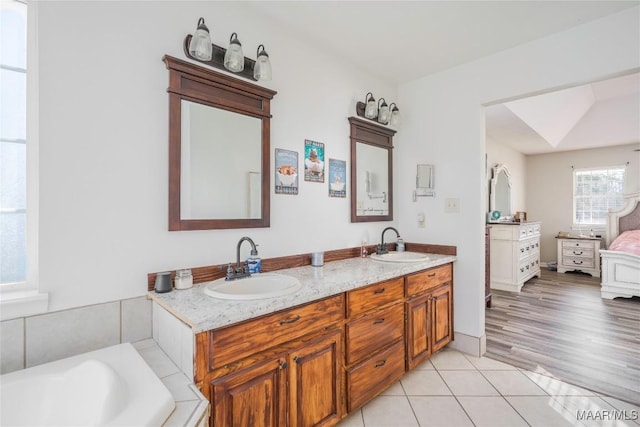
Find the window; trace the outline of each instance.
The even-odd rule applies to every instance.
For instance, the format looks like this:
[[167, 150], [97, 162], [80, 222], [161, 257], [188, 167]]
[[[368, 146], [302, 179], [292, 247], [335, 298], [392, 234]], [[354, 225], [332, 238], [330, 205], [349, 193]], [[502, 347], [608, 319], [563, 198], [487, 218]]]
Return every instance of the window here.
[[616, 167], [608, 167], [585, 169], [578, 169], [574, 170], [574, 193], [573, 197], [574, 205], [574, 212], [573, 221], [575, 226], [588, 225], [606, 225], [608, 210], [620, 208], [623, 203], [625, 172], [625, 166], [618, 166]]
[[25, 1], [10, 0], [1, 2], [0, 11], [0, 169], [0, 284], [25, 282], [27, 266], [26, 255], [26, 133], [27, 29], [27, 5]]

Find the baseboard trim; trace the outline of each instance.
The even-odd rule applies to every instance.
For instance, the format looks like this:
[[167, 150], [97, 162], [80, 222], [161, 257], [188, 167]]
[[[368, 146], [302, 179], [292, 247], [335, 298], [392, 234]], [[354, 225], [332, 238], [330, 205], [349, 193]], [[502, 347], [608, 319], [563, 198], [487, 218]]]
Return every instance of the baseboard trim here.
[[469, 354], [473, 356], [480, 357], [486, 353], [486, 335], [483, 334], [481, 337], [475, 337], [464, 334], [456, 331], [454, 335], [455, 336], [455, 340], [449, 344], [450, 348]]

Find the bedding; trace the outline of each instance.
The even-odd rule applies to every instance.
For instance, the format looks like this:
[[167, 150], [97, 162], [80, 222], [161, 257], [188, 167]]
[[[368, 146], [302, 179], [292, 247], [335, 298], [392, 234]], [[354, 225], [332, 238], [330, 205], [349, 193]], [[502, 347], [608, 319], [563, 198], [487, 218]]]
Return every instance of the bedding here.
[[630, 230], [624, 232], [617, 237], [609, 246], [608, 250], [613, 251], [618, 251], [640, 256], [640, 230]]

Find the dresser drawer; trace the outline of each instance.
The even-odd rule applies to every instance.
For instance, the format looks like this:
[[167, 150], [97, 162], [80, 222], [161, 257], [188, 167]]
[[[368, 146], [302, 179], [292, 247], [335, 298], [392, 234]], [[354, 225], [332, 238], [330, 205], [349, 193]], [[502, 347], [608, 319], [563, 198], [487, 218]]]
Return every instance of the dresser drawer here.
[[517, 275], [519, 281], [535, 273], [538, 273], [540, 269], [539, 261], [539, 257], [532, 257], [525, 261], [520, 263], [518, 267]]
[[579, 257], [571, 257], [563, 256], [562, 263], [563, 266], [577, 269], [584, 268], [593, 268], [595, 264], [593, 257], [589, 258]]
[[371, 354], [398, 339], [404, 337], [404, 308], [402, 302], [386, 309], [362, 317], [357, 320], [347, 323], [346, 328], [346, 363], [350, 365]]
[[238, 324], [211, 331], [209, 339], [210, 350], [209, 365], [209, 370], [213, 370], [229, 363], [305, 335], [333, 323], [344, 319], [344, 301], [343, 294], [335, 296], [305, 305], [299, 306]]
[[562, 244], [563, 249], [566, 248], [572, 248], [593, 249], [595, 244], [591, 241], [569, 240], [564, 240], [563, 239]]
[[387, 304], [402, 300], [404, 296], [404, 280], [401, 276], [390, 280], [378, 283], [347, 292], [347, 315], [348, 317], [360, 314], [377, 307]]
[[347, 399], [349, 412], [361, 406], [400, 378], [405, 373], [405, 364], [404, 343], [400, 340], [391, 347], [347, 371], [347, 390], [348, 394]]
[[407, 276], [406, 278], [407, 296], [410, 297], [421, 294], [442, 284], [452, 280], [452, 264], [447, 264], [441, 266]]
[[563, 257], [572, 257], [585, 258], [589, 258], [594, 259], [594, 252], [592, 248], [579, 248], [573, 247], [571, 248], [563, 247]]

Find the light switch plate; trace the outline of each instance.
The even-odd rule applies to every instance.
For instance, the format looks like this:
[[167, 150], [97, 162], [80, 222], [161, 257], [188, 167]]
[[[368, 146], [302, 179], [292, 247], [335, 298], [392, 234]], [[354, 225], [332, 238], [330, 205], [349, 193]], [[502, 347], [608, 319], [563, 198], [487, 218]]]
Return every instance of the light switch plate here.
[[459, 206], [459, 199], [457, 198], [448, 198], [446, 199], [445, 200], [445, 212], [448, 213], [458, 213], [460, 209]]

